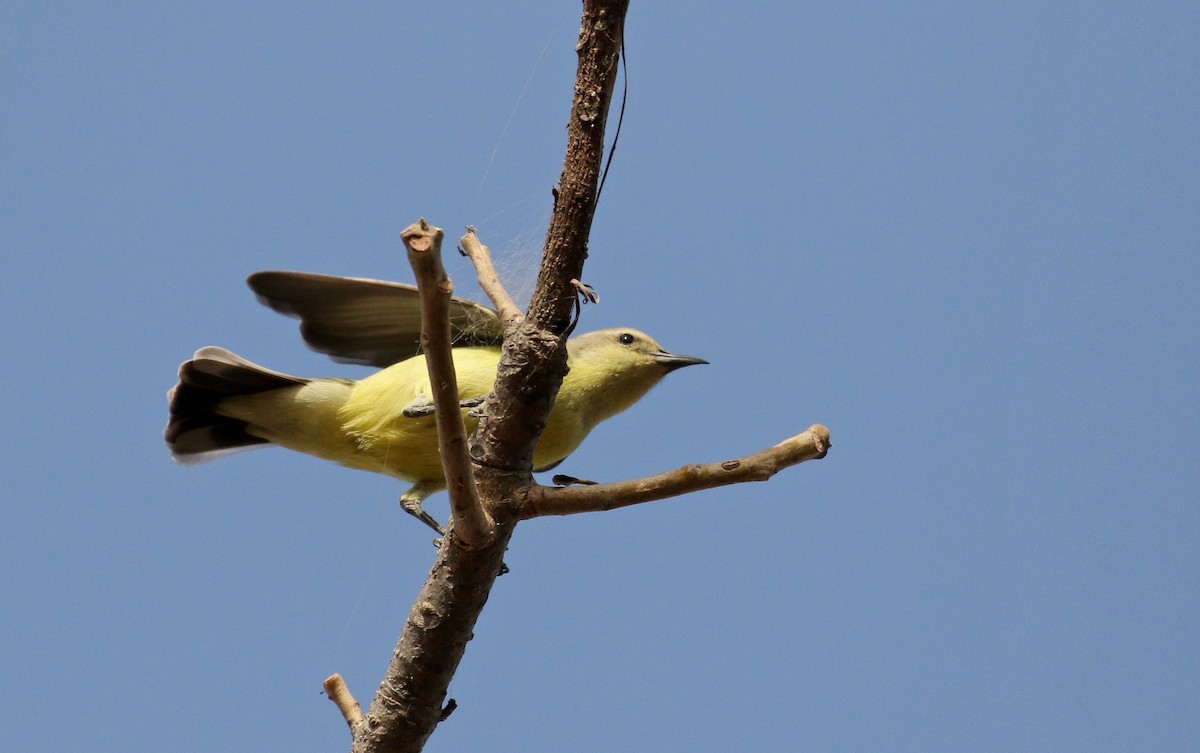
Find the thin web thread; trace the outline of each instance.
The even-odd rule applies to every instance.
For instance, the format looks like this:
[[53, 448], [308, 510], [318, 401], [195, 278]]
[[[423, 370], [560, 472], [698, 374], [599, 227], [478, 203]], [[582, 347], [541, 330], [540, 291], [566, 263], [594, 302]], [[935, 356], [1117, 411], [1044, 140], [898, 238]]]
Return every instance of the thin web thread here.
[[509, 115], [492, 151], [477, 190], [476, 197], [477, 200], [481, 194], [502, 142], [509, 130], [522, 101], [548, 50], [558, 30], [562, 16], [562, 11], [560, 15], [552, 28], [540, 53], [533, 66]]

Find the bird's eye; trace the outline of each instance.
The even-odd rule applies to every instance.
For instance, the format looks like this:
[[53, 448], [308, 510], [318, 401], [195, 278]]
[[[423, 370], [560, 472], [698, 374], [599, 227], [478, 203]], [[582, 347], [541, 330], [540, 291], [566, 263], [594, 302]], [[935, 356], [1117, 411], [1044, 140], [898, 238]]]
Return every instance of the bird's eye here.
[[629, 345], [635, 342], [635, 338], [633, 334], [627, 333], [623, 333], [618, 336], [618, 342], [624, 345]]

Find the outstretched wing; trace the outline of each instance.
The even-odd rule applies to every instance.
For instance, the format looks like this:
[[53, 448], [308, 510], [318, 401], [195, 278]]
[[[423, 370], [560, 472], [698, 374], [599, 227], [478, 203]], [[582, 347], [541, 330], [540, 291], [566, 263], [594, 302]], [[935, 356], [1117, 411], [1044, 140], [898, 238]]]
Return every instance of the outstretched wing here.
[[[417, 288], [411, 285], [375, 280], [286, 271], [262, 271], [251, 275], [246, 281], [262, 303], [281, 313], [301, 319], [301, 336], [312, 349], [329, 355], [334, 361], [386, 367], [420, 352], [420, 308]], [[496, 311], [484, 305], [456, 297], [451, 299], [450, 316], [455, 345], [488, 345], [502, 343], [503, 328]]]

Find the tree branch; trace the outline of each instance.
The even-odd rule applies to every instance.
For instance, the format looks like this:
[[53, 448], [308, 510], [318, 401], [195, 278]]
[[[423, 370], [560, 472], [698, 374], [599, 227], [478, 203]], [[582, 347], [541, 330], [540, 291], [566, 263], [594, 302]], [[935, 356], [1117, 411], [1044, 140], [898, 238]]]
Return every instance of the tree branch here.
[[526, 316], [506, 337], [492, 395], [471, 442], [470, 454], [475, 462], [482, 496], [489, 501], [489, 511], [497, 520], [517, 518], [516, 496], [532, 484], [533, 448], [539, 438], [567, 368], [564, 338], [569, 330], [576, 295], [571, 279], [581, 279], [593, 217], [604, 147], [604, 131], [617, 72], [627, 0], [584, 0], [582, 23], [576, 49], [579, 57], [564, 167], [555, 195], [556, 201], [547, 235], [538, 283]]
[[509, 327], [518, 324], [523, 316], [499, 278], [492, 263], [489, 249], [479, 239], [473, 226], [468, 226], [467, 231], [460, 239], [460, 247], [472, 262], [476, 270], [480, 286], [493, 302], [507, 331]]
[[622, 24], [628, 1], [586, 0], [578, 48], [580, 58], [564, 169], [545, 252], [532, 324], [527, 318], [506, 338], [494, 391], [470, 445], [479, 493], [496, 523], [492, 541], [479, 549], [441, 545], [434, 566], [411, 611], [381, 687], [363, 720], [354, 727], [353, 753], [419, 751], [442, 716], [445, 694], [499, 570], [516, 518], [511, 512], [499, 519], [496, 513], [510, 508], [515, 490], [532, 484], [532, 453], [566, 369], [566, 359], [560, 336], [568, 330], [573, 292], [569, 280], [580, 277], [595, 204], [596, 184], [603, 147], [603, 132], [615, 76]]
[[492, 542], [482, 549], [468, 549], [458, 546], [441, 546], [427, 580], [411, 609], [383, 681], [367, 714], [353, 729], [354, 739], [350, 753], [415, 753], [421, 750], [443, 716], [443, 705], [449, 684], [460, 662], [501, 567], [504, 551], [512, 534], [512, 526], [498, 525]]
[[324, 681], [323, 686], [327, 695], [337, 706], [351, 729], [352, 733], [355, 726], [362, 720], [363, 716], [360, 705], [351, 693], [340, 674], [335, 673]]
[[[506, 335], [493, 392], [468, 447], [477, 485], [470, 484], [472, 468], [463, 463], [461, 437], [451, 439], [442, 426], [443, 415], [462, 424], [451, 361], [435, 367], [435, 360], [450, 359], [449, 338], [431, 330], [449, 323], [445, 313], [434, 310], [434, 299], [448, 298], [451, 288], [436, 252], [437, 265], [429, 275], [437, 295], [427, 295], [422, 285], [423, 342], [438, 405], [439, 439], [454, 512], [449, 540], [478, 541], [478, 547], [443, 545], [405, 624], [386, 675], [367, 714], [352, 724], [354, 753], [419, 751], [452, 704], [444, 704], [448, 687], [502, 565], [503, 556], [517, 521], [536, 516], [610, 509], [741, 481], [764, 480], [783, 468], [824, 455], [829, 446], [829, 431], [819, 425], [760, 453], [722, 463], [689, 466], [645, 479], [584, 487], [546, 488], [532, 484], [532, 456], [567, 367], [564, 340], [570, 329], [577, 291], [571, 281], [581, 279], [595, 208], [603, 154], [605, 126], [615, 81], [628, 0], [586, 0], [577, 48], [579, 58], [563, 173], [558, 184], [537, 287], [524, 318], [495, 277], [482, 243], [473, 257], [482, 284], [506, 323]], [[411, 240], [440, 244], [441, 232], [421, 222]], [[476, 489], [487, 510], [458, 509], [466, 489]], [[470, 231], [463, 241], [469, 256], [476, 239]], [[495, 523], [489, 537], [488, 514]]]
[[579, 62], [563, 172], [557, 187], [555, 207], [549, 227], [536, 292], [531, 300], [528, 316], [539, 326], [561, 335], [566, 329], [571, 319], [575, 297], [571, 279], [581, 279], [596, 204], [598, 183], [603, 161], [605, 130], [623, 44], [623, 30], [629, 2], [603, 2], [585, 0], [577, 47]]
[[460, 407], [460, 401], [453, 358], [449, 307], [454, 285], [445, 271], [441, 259], [442, 230], [421, 220], [400, 232], [417, 282], [421, 307], [421, 345], [425, 355], [435, 407], [439, 450], [449, 495], [452, 518], [447, 542], [457, 541], [469, 549], [482, 546], [492, 538], [493, 524], [480, 503], [467, 450], [467, 440]]
[[533, 486], [525, 497], [520, 517], [524, 519], [549, 515], [561, 515], [609, 510], [672, 497], [700, 490], [749, 481], [766, 481], [781, 470], [808, 460], [823, 458], [831, 445], [828, 428], [818, 424], [801, 433], [765, 450], [740, 458], [716, 463], [687, 465], [671, 471], [643, 478], [618, 482], [557, 487]]

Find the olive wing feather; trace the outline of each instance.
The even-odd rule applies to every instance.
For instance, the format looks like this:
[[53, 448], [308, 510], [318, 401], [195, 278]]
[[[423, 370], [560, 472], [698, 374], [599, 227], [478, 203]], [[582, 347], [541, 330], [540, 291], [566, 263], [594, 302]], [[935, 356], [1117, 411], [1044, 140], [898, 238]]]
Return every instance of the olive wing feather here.
[[[328, 355], [335, 361], [385, 367], [420, 353], [420, 309], [418, 289], [414, 286], [387, 281], [288, 271], [262, 271], [251, 275], [246, 281], [261, 302], [280, 313], [301, 319], [301, 336], [312, 349]], [[492, 345], [502, 343], [503, 328], [496, 311], [490, 307], [456, 297], [451, 299], [450, 312], [452, 334], [455, 345]]]

